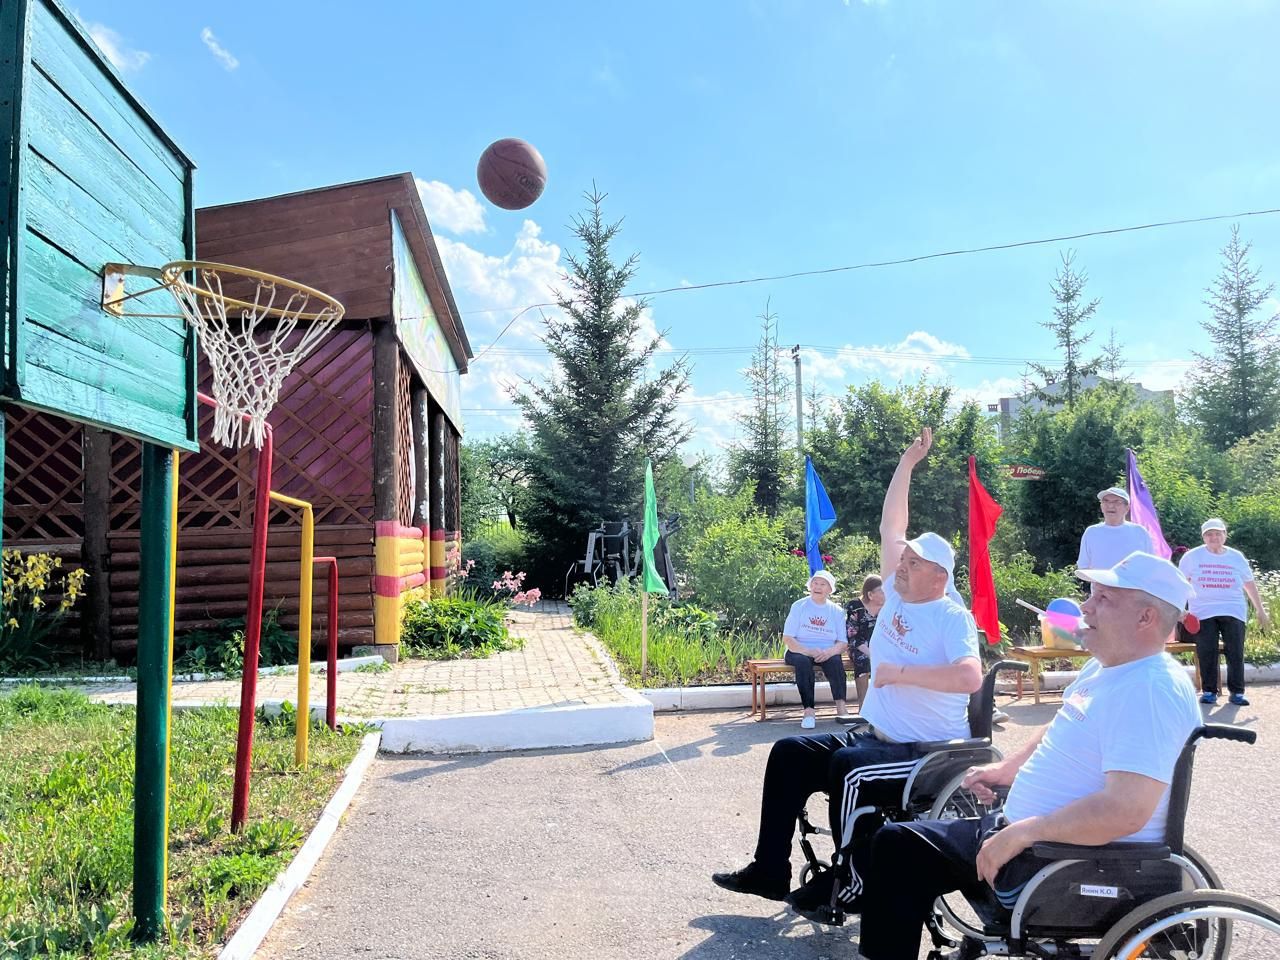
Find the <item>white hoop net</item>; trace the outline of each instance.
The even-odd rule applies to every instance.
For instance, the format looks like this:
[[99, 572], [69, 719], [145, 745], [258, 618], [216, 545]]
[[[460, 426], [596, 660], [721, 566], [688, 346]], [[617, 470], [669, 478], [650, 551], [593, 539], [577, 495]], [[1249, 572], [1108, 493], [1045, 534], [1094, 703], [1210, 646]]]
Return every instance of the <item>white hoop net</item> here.
[[[189, 324], [196, 330], [200, 347], [212, 370], [212, 393], [217, 402], [213, 434], [215, 440], [230, 447], [263, 446], [266, 417], [277, 402], [282, 385], [292, 371], [334, 328], [345, 312], [340, 304], [320, 292], [271, 276], [214, 264], [178, 263], [163, 267], [163, 281], [178, 303]], [[232, 292], [224, 292], [224, 279]]]

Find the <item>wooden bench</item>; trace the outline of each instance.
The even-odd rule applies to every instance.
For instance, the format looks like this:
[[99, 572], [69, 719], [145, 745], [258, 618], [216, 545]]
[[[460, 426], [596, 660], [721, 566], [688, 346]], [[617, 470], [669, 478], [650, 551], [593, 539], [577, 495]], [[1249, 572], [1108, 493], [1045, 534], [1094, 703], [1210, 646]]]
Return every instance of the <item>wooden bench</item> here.
[[[1029, 664], [1035, 704], [1041, 703], [1041, 674], [1044, 661], [1060, 659], [1083, 660], [1091, 658], [1092, 654], [1088, 650], [1055, 648], [1042, 646], [1014, 646], [1009, 651], [1009, 656], [1014, 659], [1023, 660]], [[1200, 675], [1196, 644], [1189, 642], [1166, 643], [1166, 651], [1172, 654], [1186, 652], [1192, 653], [1195, 659], [1194, 680], [1196, 690], [1200, 691]], [[1021, 698], [1023, 691], [1023, 677], [1020, 672], [1017, 677], [1017, 696]]]
[[[794, 668], [782, 659], [752, 659], [747, 662], [747, 670], [751, 683], [752, 693], [751, 708], [753, 716], [759, 721], [766, 720], [766, 706], [765, 688], [770, 677], [779, 674], [794, 674]], [[842, 657], [846, 673], [852, 675], [853, 666], [847, 658]]]

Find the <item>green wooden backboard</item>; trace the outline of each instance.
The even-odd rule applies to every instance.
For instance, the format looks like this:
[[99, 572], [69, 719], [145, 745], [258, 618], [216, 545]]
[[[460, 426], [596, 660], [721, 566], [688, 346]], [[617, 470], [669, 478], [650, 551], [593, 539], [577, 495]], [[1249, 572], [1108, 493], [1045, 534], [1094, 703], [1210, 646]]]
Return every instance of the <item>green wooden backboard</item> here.
[[0, 269], [0, 289], [3, 293], [3, 383], [0, 398], [93, 424], [169, 447], [196, 450], [196, 338], [180, 317], [113, 316], [101, 308], [103, 265], [111, 261], [152, 266], [194, 257], [193, 165], [142, 107], [75, 20], [54, 0], [0, 0], [0, 159], [0, 185], [10, 201], [0, 215], [5, 254]]

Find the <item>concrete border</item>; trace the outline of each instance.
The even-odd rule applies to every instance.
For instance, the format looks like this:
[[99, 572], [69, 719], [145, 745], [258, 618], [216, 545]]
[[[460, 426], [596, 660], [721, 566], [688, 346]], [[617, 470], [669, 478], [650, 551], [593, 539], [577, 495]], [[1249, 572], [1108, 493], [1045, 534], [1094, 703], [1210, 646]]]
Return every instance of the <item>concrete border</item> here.
[[[0, 678], [0, 685], [34, 683], [44, 684], [55, 683], [61, 684], [136, 683], [136, 677], [125, 675], [112, 676], [58, 677], [30, 677]], [[386, 661], [383, 657], [374, 655], [348, 658], [336, 661], [336, 673], [352, 672], [363, 666]], [[172, 677], [172, 682], [206, 682], [229, 679], [225, 672], [178, 674]], [[294, 664], [259, 668], [259, 677], [285, 674], [296, 674], [298, 667]], [[309, 672], [323, 675], [328, 667], [325, 662], [313, 661]]]
[[[699, 710], [749, 708], [751, 703], [751, 684], [736, 684], [715, 686], [657, 688], [643, 689], [636, 692], [651, 704], [654, 711], [667, 712], [686, 710]], [[765, 686], [766, 704], [770, 707], [784, 705], [799, 705], [800, 699], [794, 683], [779, 680]], [[1245, 664], [1245, 679], [1247, 683], [1280, 683], [1280, 664], [1261, 666]], [[1041, 692], [1061, 690], [1078, 676], [1078, 671], [1047, 671], [1041, 675]], [[824, 682], [815, 684], [815, 700], [819, 706], [831, 703], [829, 685]], [[999, 694], [1012, 695], [1017, 688], [1014, 681], [1001, 681], [996, 688]], [[1029, 699], [1032, 695], [1029, 677], [1024, 677], [1023, 700]], [[1188, 676], [1192, 675], [1193, 666], [1186, 665]]]
[[380, 734], [372, 733], [365, 736], [361, 748], [352, 762], [340, 786], [323, 810], [315, 827], [302, 847], [286, 869], [265, 891], [218, 955], [218, 960], [250, 960], [263, 941], [290, 898], [307, 880], [324, 850], [334, 835], [342, 817], [378, 751]]
[[606, 704], [567, 703], [504, 711], [406, 718], [386, 717], [382, 719], [382, 750], [393, 753], [466, 753], [601, 745], [648, 740], [653, 738], [653, 706], [649, 700], [626, 687], [614, 684], [625, 702]]

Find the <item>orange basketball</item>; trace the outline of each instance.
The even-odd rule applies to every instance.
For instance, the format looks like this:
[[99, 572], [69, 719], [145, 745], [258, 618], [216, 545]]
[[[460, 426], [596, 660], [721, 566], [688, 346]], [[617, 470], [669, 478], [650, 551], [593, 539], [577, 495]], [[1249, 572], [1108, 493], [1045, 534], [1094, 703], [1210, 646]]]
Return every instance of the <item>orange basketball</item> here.
[[502, 209], [515, 210], [526, 208], [536, 201], [544, 189], [547, 179], [546, 164], [536, 148], [521, 139], [505, 138], [490, 144], [482, 154], [477, 167], [477, 180], [481, 191], [488, 200]]

